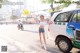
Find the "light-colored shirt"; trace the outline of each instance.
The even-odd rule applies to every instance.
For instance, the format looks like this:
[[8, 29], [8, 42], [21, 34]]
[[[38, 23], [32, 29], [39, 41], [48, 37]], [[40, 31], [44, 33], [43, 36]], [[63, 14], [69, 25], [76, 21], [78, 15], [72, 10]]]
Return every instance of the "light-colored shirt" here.
[[47, 23], [44, 19], [44, 21], [40, 21], [39, 24], [40, 29], [41, 28], [45, 28], [45, 25], [47, 25]]
[[45, 26], [46, 22], [44, 21], [40, 21], [40, 26]]

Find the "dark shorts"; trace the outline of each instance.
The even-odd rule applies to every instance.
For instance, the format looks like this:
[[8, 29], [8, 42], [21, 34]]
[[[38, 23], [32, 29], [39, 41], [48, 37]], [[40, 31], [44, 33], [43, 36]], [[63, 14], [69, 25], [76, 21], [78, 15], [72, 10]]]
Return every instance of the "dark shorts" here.
[[43, 28], [39, 28], [39, 33], [44, 33], [45, 32]]

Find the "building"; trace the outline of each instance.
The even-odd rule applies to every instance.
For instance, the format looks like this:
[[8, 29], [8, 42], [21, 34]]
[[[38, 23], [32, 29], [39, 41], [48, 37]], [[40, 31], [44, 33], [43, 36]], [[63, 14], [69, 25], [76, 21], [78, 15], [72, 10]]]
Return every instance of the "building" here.
[[0, 9], [0, 15], [2, 15], [1, 19], [2, 18], [11, 19], [9, 18], [13, 15], [18, 16], [20, 16], [21, 12], [20, 11], [23, 4], [23, 2], [19, 0], [15, 0], [17, 1], [15, 2], [16, 1], [12, 2], [9, 0], [3, 0], [2, 7]]

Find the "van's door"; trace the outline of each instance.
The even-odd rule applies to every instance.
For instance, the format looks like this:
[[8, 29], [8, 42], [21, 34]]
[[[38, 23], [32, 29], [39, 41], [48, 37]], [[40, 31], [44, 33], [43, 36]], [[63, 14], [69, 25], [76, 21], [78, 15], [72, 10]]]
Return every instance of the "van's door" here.
[[51, 34], [53, 37], [54, 38], [56, 38], [57, 35], [66, 35], [66, 29], [69, 18], [70, 20], [71, 12], [64, 12], [59, 14], [58, 14], [54, 20], [53, 19], [53, 23], [50, 28]]
[[[80, 10], [76, 11], [75, 11], [73, 16], [72, 17], [71, 21], [69, 22], [67, 26], [69, 27], [67, 28], [71, 28], [73, 30], [74, 34], [72, 33], [70, 34], [73, 34], [75, 40], [79, 40], [80, 42]], [[70, 32], [69, 31], [69, 33], [70, 33]]]

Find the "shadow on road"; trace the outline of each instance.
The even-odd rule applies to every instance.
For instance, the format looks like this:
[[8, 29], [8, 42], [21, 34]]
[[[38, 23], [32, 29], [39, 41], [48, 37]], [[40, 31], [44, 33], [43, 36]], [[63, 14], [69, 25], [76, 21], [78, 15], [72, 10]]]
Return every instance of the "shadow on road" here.
[[47, 47], [47, 51], [49, 51], [51, 53], [60, 53], [58, 49], [57, 48]]
[[38, 33], [38, 31], [34, 31], [28, 30], [22, 30], [25, 31], [34, 33]]
[[32, 50], [37, 51], [41, 53], [60, 53], [59, 49], [55, 47], [52, 46], [52, 47], [49, 45], [47, 45], [47, 50], [46, 50], [43, 48], [41, 46], [39, 42], [39, 41], [38, 39], [37, 44], [34, 45], [36, 46], [30, 46], [29, 48]]
[[61, 53], [59, 52], [58, 52], [56, 48], [47, 47], [47, 50], [44, 49], [39, 46], [41, 45], [36, 45], [36, 47], [34, 46], [29, 47], [31, 48], [31, 50], [37, 51], [41, 53], [47, 53], [45, 52], [50, 53]]
[[[32, 50], [39, 51], [42, 53], [47, 53], [45, 52], [50, 53], [62, 53], [57, 47], [53, 45], [54, 46], [49, 45], [49, 42], [47, 45], [47, 52], [45, 49], [41, 48], [39, 40], [35, 42], [37, 42], [38, 43], [34, 45], [36, 46], [30, 46], [31, 51]], [[78, 53], [80, 53], [80, 51], [75, 52]], [[74, 53], [72, 52], [67, 52], [70, 53]]]

